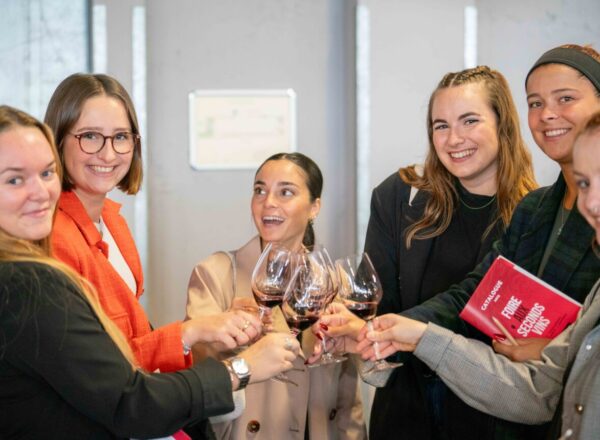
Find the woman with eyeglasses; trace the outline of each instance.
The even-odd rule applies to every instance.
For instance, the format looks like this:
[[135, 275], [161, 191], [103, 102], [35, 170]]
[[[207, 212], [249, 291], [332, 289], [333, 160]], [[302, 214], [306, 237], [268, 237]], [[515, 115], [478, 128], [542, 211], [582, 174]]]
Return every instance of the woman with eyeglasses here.
[[100, 302], [104, 310], [126, 336], [141, 367], [148, 371], [175, 371], [192, 366], [191, 346], [197, 343], [212, 344], [212, 349], [225, 350], [249, 343], [261, 333], [261, 322], [256, 316], [241, 310], [230, 311], [184, 322], [175, 322], [153, 330], [138, 299], [143, 294], [143, 277], [141, 263], [133, 238], [125, 220], [119, 213], [120, 205], [109, 199], [106, 194], [116, 187], [128, 194], [136, 194], [141, 186], [142, 176], [142, 164], [139, 128], [133, 104], [124, 87], [115, 79], [103, 74], [73, 74], [58, 86], [51, 99], [44, 119], [53, 131], [64, 172], [55, 225], [51, 238], [53, 254], [92, 283], [98, 292]]

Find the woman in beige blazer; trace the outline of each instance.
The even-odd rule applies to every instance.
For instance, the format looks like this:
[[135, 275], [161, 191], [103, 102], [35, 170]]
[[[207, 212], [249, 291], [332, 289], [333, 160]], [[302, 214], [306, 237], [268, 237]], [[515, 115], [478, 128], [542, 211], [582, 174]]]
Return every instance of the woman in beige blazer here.
[[[235, 298], [253, 301], [251, 286], [251, 275], [265, 242], [275, 242], [298, 251], [304, 246], [309, 249], [315, 244], [312, 222], [319, 212], [322, 178], [320, 170], [311, 159], [299, 153], [280, 153], [267, 159], [256, 172], [252, 202], [252, 215], [259, 234], [238, 250], [230, 252], [218, 252], [197, 264], [191, 275], [188, 291], [187, 318], [194, 318], [230, 309]], [[245, 391], [245, 408], [242, 414], [233, 420], [212, 424], [218, 439], [281, 439], [304, 440], [306, 428], [311, 439], [362, 439], [366, 437], [357, 385], [357, 375], [352, 362], [347, 362], [307, 369], [301, 358], [296, 358], [294, 369], [286, 374], [297, 385], [275, 381], [248, 386]], [[306, 355], [310, 353], [314, 344], [314, 337], [309, 330], [302, 333], [302, 345]], [[276, 329], [285, 325], [274, 312], [273, 325]], [[198, 359], [215, 353], [196, 353]]]

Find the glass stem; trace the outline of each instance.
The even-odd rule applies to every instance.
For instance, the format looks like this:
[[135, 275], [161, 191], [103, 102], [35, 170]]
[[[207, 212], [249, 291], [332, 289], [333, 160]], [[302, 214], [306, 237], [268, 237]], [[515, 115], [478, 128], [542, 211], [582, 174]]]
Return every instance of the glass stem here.
[[[374, 350], [377, 360], [378, 363], [381, 359], [380, 360], [381, 355], [380, 355], [378, 342], [374, 342], [373, 345]], [[368, 328], [371, 333], [374, 329], [373, 327], [372, 320], [369, 320], [367, 323]]]

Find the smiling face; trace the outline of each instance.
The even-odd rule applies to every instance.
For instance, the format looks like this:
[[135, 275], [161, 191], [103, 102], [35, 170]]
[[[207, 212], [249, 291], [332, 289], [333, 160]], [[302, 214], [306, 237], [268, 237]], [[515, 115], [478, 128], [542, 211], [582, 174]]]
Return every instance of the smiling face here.
[[73, 134], [83, 134], [89, 132], [96, 132], [110, 136], [123, 132], [128, 132], [132, 131], [125, 107], [120, 100], [103, 95], [98, 95], [87, 100], [82, 108], [81, 115], [64, 140], [64, 167], [75, 187], [75, 191], [83, 200], [93, 200], [104, 199], [107, 193], [116, 187], [119, 182], [124, 178], [130, 168], [133, 156], [133, 151], [125, 154], [117, 154], [112, 147], [111, 140], [107, 139], [105, 145], [97, 154], [87, 154], [80, 149], [78, 140]]
[[600, 129], [597, 128], [592, 131], [579, 136], [574, 147], [573, 158], [573, 167], [575, 179], [578, 189], [577, 207], [588, 223], [594, 228], [596, 236], [596, 240], [600, 245]]
[[494, 194], [496, 190], [496, 180], [498, 164], [498, 154], [497, 119], [487, 100], [487, 94], [483, 82], [478, 82], [440, 89], [435, 95], [431, 112], [433, 142], [437, 156], [448, 171], [457, 178], [466, 189], [477, 194]]
[[32, 241], [41, 240], [51, 233], [53, 212], [60, 193], [60, 183], [57, 175], [55, 158], [47, 139], [39, 129], [30, 127], [14, 127], [0, 133], [0, 228], [12, 236]]
[[536, 143], [548, 157], [562, 165], [569, 165], [572, 161], [573, 144], [578, 133], [588, 119], [595, 111], [600, 109], [600, 101], [596, 95], [596, 91], [590, 81], [573, 68], [560, 64], [549, 64], [540, 66], [532, 72], [527, 81], [528, 121], [532, 135]]
[[303, 170], [291, 161], [283, 159], [284, 160], [270, 160], [261, 167], [255, 178], [251, 208], [254, 221], [263, 242], [275, 242], [293, 250], [299, 249], [309, 220], [317, 217], [320, 207], [320, 199], [311, 200], [311, 196], [306, 181], [306, 175]]

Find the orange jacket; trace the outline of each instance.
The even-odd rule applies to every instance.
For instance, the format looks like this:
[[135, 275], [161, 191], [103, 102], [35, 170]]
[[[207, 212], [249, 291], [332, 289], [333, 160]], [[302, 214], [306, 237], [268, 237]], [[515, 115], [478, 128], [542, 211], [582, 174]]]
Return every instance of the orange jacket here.
[[138, 253], [125, 219], [119, 213], [121, 205], [106, 198], [101, 216], [115, 240], [136, 281], [137, 291], [134, 296], [124, 281], [108, 260], [108, 247], [77, 196], [72, 191], [62, 192], [59, 202], [55, 223], [51, 237], [52, 249], [54, 256], [67, 264], [92, 283], [98, 291], [100, 302], [104, 310], [126, 336], [138, 361], [144, 369], [151, 372], [158, 369], [162, 372], [176, 371], [192, 365], [192, 355], [184, 356], [181, 335], [181, 322], [176, 322], [153, 330], [146, 314], [138, 300], [143, 292], [143, 273]]

